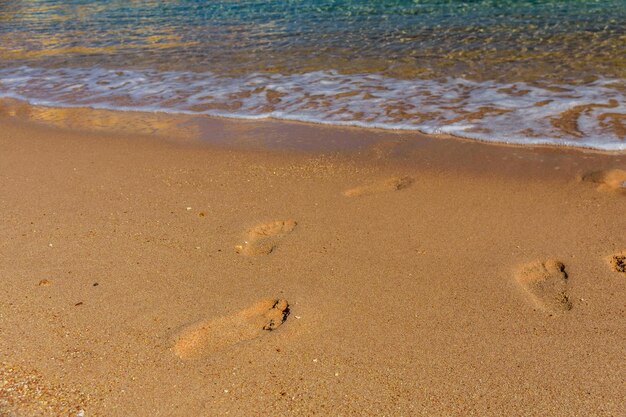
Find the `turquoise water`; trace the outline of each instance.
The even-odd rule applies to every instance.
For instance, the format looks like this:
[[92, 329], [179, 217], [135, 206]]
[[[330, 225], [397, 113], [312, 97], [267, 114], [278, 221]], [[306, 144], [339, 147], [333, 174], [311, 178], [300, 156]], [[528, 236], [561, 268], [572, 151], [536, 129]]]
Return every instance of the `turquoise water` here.
[[52, 106], [75, 106], [258, 118], [277, 118], [398, 129], [413, 129], [431, 133], [447, 133], [484, 140], [593, 147], [603, 149], [626, 149], [626, 1], [351, 1], [347, 0], [255, 1], [133, 1], [41, 0], [0, 2], [0, 95]]

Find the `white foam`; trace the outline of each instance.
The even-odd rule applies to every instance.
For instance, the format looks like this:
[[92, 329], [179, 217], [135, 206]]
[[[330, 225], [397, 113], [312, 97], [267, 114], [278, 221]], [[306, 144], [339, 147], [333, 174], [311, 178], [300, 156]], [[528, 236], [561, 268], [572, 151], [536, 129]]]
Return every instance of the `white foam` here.
[[[57, 69], [20, 67], [0, 70], [0, 96], [25, 100], [33, 104], [63, 107], [89, 107], [105, 109], [196, 114], [253, 119], [271, 118], [330, 124], [392, 129], [418, 130], [427, 133], [446, 133], [474, 139], [522, 144], [543, 144], [592, 148], [607, 150], [626, 150], [626, 138], [621, 138], [597, 117], [603, 113], [626, 114], [625, 80], [602, 79], [583, 85], [552, 85], [548, 88], [523, 83], [501, 84], [492, 81], [478, 82], [455, 78], [440, 80], [403, 80], [387, 78], [378, 74], [346, 75], [331, 70], [288, 75], [256, 73], [238, 77], [221, 77], [209, 72], [161, 72], [153, 70], [115, 70], [100, 68], [65, 68]], [[585, 104], [599, 104], [612, 107], [594, 107], [580, 113], [574, 134], [559, 129], [550, 121], [564, 111]], [[487, 108], [507, 111], [485, 113]], [[517, 94], [522, 90], [529, 90], [524, 94]]]

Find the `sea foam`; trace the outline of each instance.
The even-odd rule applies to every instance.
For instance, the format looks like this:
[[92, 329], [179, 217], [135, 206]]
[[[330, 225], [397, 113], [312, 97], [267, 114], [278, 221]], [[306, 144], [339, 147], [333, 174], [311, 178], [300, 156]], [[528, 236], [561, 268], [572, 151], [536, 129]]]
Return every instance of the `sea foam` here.
[[585, 84], [498, 83], [494, 81], [477, 82], [459, 78], [429, 79], [395, 79], [375, 74], [342, 74], [335, 71], [318, 71], [301, 74], [256, 73], [237, 77], [223, 77], [210, 72], [159, 71], [153, 70], [119, 70], [100, 68], [39, 68], [23, 67], [0, 69], [0, 97], [20, 99], [38, 105], [61, 107], [87, 107], [128, 111], [162, 112], [253, 119], [270, 118], [387, 129], [415, 130], [433, 134], [444, 133], [473, 139], [521, 144], [543, 144], [592, 148], [604, 150], [625, 150], [626, 89], [624, 80], [601, 79]]

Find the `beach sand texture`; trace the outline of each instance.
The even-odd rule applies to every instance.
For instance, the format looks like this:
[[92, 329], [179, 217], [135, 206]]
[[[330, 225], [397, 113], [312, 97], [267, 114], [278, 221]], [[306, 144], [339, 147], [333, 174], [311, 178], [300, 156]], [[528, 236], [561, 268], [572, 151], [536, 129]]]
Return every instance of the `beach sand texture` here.
[[338, 141], [358, 136], [377, 138], [352, 151], [276, 150], [123, 135], [65, 130], [3, 117], [0, 149], [0, 415], [19, 416], [407, 415], [486, 415], [618, 416], [626, 414], [626, 283], [624, 256], [626, 249], [626, 196], [622, 191], [626, 157], [555, 149], [517, 148], [426, 138], [412, 145], [393, 133], [281, 123], [216, 122], [226, 137], [319, 137]]

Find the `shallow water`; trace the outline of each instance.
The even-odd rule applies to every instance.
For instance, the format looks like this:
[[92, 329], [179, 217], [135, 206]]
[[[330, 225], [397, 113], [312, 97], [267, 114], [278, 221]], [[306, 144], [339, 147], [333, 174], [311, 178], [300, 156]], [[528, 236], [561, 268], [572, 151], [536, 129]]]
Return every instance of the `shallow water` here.
[[270, 117], [327, 123], [451, 133], [459, 136], [519, 143], [544, 143], [616, 150], [626, 149], [626, 0], [617, 1], [359, 1], [339, 0], [263, 1], [133, 1], [41, 0], [26, 2], [0, 2], [0, 96], [18, 98], [39, 104], [190, 113], [252, 118]]

